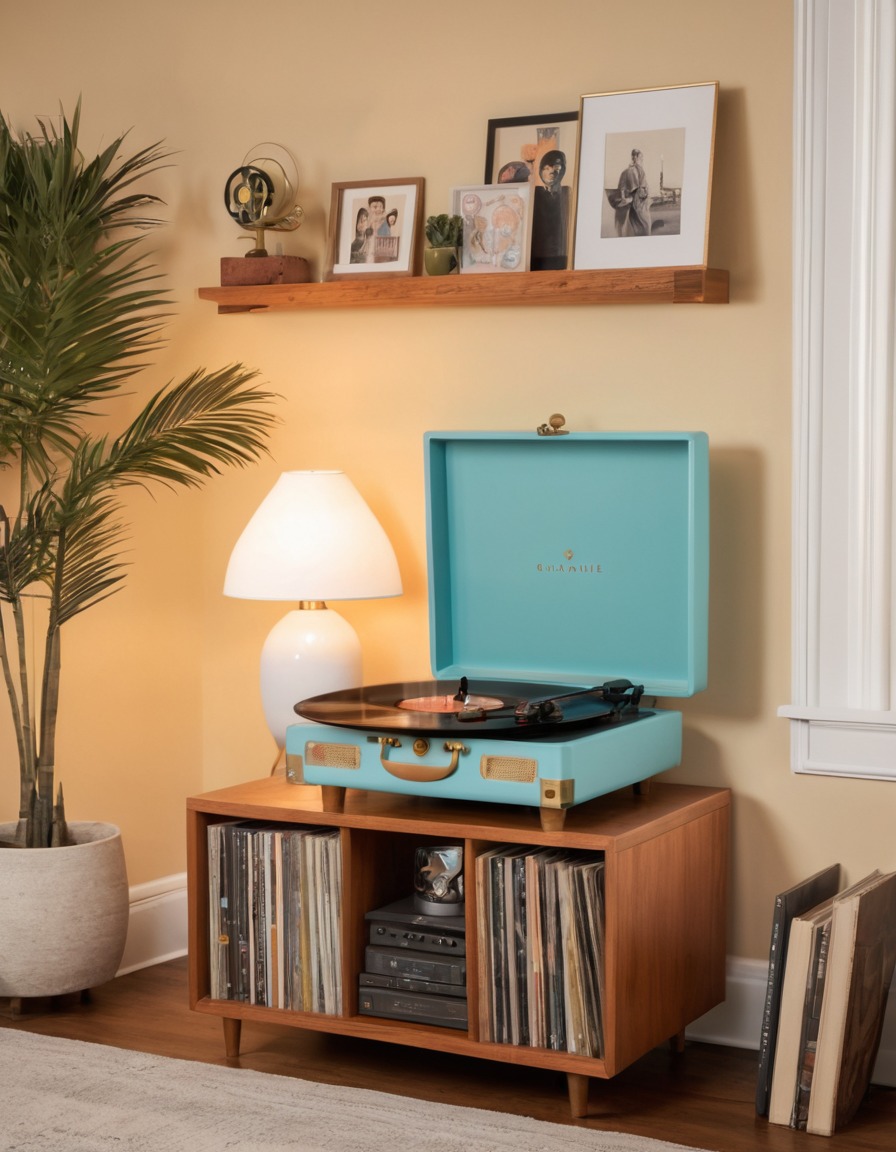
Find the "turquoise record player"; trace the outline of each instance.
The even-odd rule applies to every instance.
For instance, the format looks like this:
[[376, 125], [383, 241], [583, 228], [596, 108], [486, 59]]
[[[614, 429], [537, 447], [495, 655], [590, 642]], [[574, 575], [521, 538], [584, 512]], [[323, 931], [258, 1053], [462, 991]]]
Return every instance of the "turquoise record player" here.
[[706, 686], [708, 585], [708, 440], [703, 432], [543, 433], [432, 432], [425, 435], [430, 651], [434, 681], [359, 687], [296, 703], [302, 721], [286, 729], [287, 770], [291, 779], [324, 786], [325, 805], [338, 808], [348, 788], [537, 807], [545, 828], [560, 829], [567, 808], [625, 786], [637, 785], [681, 762], [681, 713], [645, 704], [646, 698], [687, 698]]

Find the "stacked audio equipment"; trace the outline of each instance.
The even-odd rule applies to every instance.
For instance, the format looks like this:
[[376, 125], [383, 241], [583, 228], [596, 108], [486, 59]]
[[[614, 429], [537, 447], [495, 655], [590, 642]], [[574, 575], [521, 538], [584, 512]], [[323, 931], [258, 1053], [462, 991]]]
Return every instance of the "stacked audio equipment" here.
[[359, 976], [359, 1012], [363, 1014], [462, 1029], [467, 1029], [466, 948], [464, 916], [429, 915], [415, 912], [413, 898], [409, 897], [366, 914], [368, 941], [365, 952], [365, 969]]

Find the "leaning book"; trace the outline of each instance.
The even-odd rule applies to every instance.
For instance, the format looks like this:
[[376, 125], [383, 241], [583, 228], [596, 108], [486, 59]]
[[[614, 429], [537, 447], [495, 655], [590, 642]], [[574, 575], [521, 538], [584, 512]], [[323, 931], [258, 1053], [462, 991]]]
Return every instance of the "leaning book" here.
[[780, 1015], [769, 1103], [769, 1119], [771, 1123], [795, 1127], [802, 1054], [805, 1036], [805, 1023], [813, 1001], [819, 951], [824, 932], [831, 919], [833, 902], [828, 900], [801, 916], [795, 917], [790, 927], [787, 958], [782, 991]]
[[761, 1117], [768, 1114], [774, 1056], [777, 1039], [781, 997], [786, 960], [789, 929], [794, 917], [802, 915], [817, 905], [836, 894], [840, 880], [840, 864], [835, 864], [825, 868], [790, 888], [776, 895], [772, 921], [767, 985], [760, 1036], [756, 1097], [756, 1111]]
[[834, 902], [824, 995], [821, 1009], [814, 1070], [808, 1107], [807, 1131], [817, 1135], [832, 1135], [854, 1116], [868, 1088], [880, 1042], [887, 1001], [896, 962], [896, 872], [884, 876], [872, 875], [865, 885]]
[[[808, 1016], [814, 1011], [819, 952], [825, 930], [832, 939], [831, 926], [835, 902], [846, 900], [864, 888], [880, 872], [876, 872], [793, 920], [789, 934], [788, 950], [782, 993], [777, 1045], [775, 1051], [769, 1109], [769, 1122], [794, 1127], [798, 1126], [800, 1108], [807, 1109], [811, 1084], [807, 1082], [806, 1070], [802, 1068]], [[827, 983], [828, 945], [825, 956], [825, 987]], [[810, 1068], [814, 1076], [814, 1056]]]

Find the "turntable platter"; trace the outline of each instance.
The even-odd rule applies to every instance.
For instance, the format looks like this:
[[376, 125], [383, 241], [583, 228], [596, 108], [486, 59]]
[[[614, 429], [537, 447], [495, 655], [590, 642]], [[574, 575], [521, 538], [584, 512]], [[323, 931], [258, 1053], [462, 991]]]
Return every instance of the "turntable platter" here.
[[417, 697], [398, 700], [396, 707], [410, 711], [443, 714], [455, 714], [476, 709], [487, 711], [493, 711], [505, 707], [505, 702], [500, 698], [475, 695], [467, 693], [456, 693], [452, 695], [442, 695]]
[[564, 727], [592, 726], [617, 719], [625, 712], [636, 713], [642, 690], [623, 680], [592, 688], [552, 684], [486, 680], [468, 680], [464, 677], [460, 682], [439, 680], [359, 687], [320, 695], [297, 703], [294, 709], [304, 720], [348, 728], [386, 732], [403, 731], [428, 735], [451, 734], [475, 728], [477, 735], [524, 738]]

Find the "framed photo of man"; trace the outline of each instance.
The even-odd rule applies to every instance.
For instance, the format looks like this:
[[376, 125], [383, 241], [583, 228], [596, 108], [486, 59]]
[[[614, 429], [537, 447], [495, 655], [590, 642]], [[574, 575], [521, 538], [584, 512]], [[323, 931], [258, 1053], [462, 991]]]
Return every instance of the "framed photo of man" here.
[[488, 120], [485, 184], [529, 184], [532, 197], [532, 214], [529, 270], [565, 269], [568, 265], [572, 218], [571, 202], [573, 193], [578, 122], [578, 111]]
[[418, 240], [422, 224], [424, 178], [399, 179], [334, 183], [332, 187], [325, 280], [353, 277], [411, 276], [419, 273], [420, 255]]
[[582, 269], [701, 266], [706, 264], [718, 82], [680, 87], [582, 96], [581, 100], [573, 268]]

